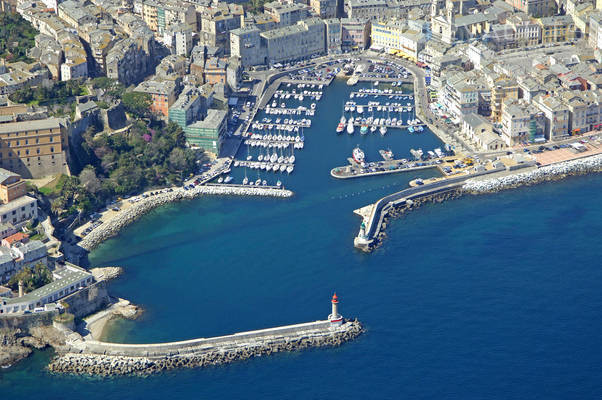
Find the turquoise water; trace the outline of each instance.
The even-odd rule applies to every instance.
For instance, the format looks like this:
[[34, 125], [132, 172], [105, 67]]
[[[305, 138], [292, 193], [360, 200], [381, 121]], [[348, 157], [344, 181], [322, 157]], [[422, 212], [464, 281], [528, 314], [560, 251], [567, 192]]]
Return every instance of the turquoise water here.
[[176, 371], [146, 378], [120, 378], [106, 379], [50, 375], [42, 370], [52, 352], [39, 352], [14, 368], [0, 373], [0, 393], [8, 398], [25, 399], [38, 395], [51, 399], [82, 395], [94, 399], [284, 398], [344, 398], [581, 399], [601, 398], [600, 367], [602, 361], [600, 311], [602, 304], [599, 233], [602, 228], [602, 214], [599, 203], [602, 176], [579, 177], [485, 196], [467, 197], [437, 205], [427, 205], [392, 222], [384, 245], [368, 256], [352, 249], [360, 220], [352, 211], [406, 185], [409, 179], [431, 173], [401, 174], [363, 180], [336, 181], [327, 174], [331, 167], [342, 165], [353, 147], [359, 143], [373, 160], [385, 144], [400, 156], [411, 147], [433, 148], [441, 145], [433, 135], [391, 131], [385, 138], [336, 136], [334, 132], [346, 86], [339, 85], [327, 91], [313, 127], [306, 132], [306, 147], [297, 153], [296, 171], [284, 182], [297, 193], [292, 199], [210, 197], [159, 208], [125, 230], [119, 237], [105, 243], [90, 256], [93, 265], [124, 265], [125, 275], [110, 285], [112, 292], [146, 308], [141, 320], [119, 322], [108, 333], [110, 340], [139, 343], [209, 336], [325, 318], [329, 312], [329, 299], [335, 289], [340, 296], [343, 316], [360, 318], [368, 330], [359, 339], [336, 349], [318, 349], [260, 358], [221, 367]]

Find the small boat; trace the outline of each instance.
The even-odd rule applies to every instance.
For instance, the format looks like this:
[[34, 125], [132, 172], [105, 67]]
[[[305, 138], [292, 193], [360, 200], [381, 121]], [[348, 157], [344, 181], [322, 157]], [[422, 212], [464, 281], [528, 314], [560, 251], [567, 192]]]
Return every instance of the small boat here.
[[224, 183], [229, 183], [234, 179], [230, 176], [227, 176], [224, 180]]
[[339, 123], [336, 129], [337, 134], [338, 133], [341, 133], [345, 128], [345, 127], [344, 123]]
[[370, 128], [370, 132], [372, 132], [372, 133], [376, 131], [377, 129], [378, 128], [374, 125], [373, 124]]
[[353, 149], [352, 156], [353, 160], [362, 166], [364, 166], [365, 156], [364, 152], [358, 147], [357, 147]]
[[220, 176], [218, 180], [218, 183], [223, 183], [224, 182], [224, 178]]
[[354, 128], [353, 121], [350, 119], [347, 125], [347, 133], [351, 135], [354, 131]]
[[279, 179], [276, 184], [277, 187], [281, 187], [282, 185], [281, 181]]
[[360, 129], [360, 134], [363, 135], [367, 134], [368, 132], [368, 126], [364, 125], [362, 125]]
[[255, 182], [255, 186], [259, 186], [261, 184], [261, 180], [259, 177]]
[[380, 133], [383, 137], [387, 132], [387, 130], [386, 126], [381, 126], [380, 129]]
[[286, 170], [289, 175], [292, 171], [293, 171], [294, 167], [293, 165], [289, 165]]

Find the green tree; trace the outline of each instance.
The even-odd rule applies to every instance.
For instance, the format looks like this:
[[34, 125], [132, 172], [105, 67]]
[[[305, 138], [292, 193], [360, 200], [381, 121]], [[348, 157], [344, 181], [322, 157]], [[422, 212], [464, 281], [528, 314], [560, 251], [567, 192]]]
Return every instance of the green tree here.
[[14, 290], [18, 290], [18, 282], [22, 280], [25, 292], [29, 292], [52, 282], [52, 274], [46, 265], [42, 263], [38, 263], [32, 268], [28, 266], [24, 268], [10, 279], [7, 286]]
[[127, 112], [133, 116], [137, 118], [141, 118], [146, 117], [150, 115], [150, 107], [152, 103], [151, 96], [147, 93], [133, 92], [129, 92], [122, 95], [122, 102]]

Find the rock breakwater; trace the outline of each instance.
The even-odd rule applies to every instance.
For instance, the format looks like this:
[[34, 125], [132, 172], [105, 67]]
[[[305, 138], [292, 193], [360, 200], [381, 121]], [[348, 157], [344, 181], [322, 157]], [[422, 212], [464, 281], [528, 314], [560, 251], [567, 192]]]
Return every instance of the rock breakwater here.
[[463, 191], [474, 194], [480, 194], [496, 192], [502, 190], [535, 184], [547, 181], [559, 180], [572, 175], [579, 175], [602, 171], [602, 154], [588, 157], [549, 165], [536, 169], [528, 171], [500, 177], [484, 179], [473, 179], [467, 180], [463, 187]]
[[294, 192], [284, 189], [254, 187], [224, 186], [198, 186], [193, 189], [187, 190], [180, 188], [175, 189], [169, 192], [163, 192], [142, 199], [126, 209], [123, 210], [109, 221], [96, 228], [83, 239], [79, 242], [79, 246], [84, 249], [89, 251], [93, 249], [105, 240], [117, 234], [123, 228], [139, 218], [153, 209], [168, 203], [188, 199], [192, 199], [201, 195], [226, 195], [249, 196], [291, 197]]
[[62, 373], [83, 374], [105, 376], [120, 375], [145, 375], [180, 368], [190, 368], [220, 365], [248, 359], [253, 357], [270, 355], [275, 353], [301, 350], [312, 347], [338, 346], [357, 337], [364, 331], [360, 322], [355, 320], [345, 322], [341, 327], [331, 330], [327, 329], [316, 331], [300, 331], [295, 334], [279, 335], [262, 337], [251, 340], [224, 342], [218, 346], [202, 347], [179, 352], [175, 351], [167, 355], [150, 357], [139, 357], [135, 356], [94, 354], [84, 351], [78, 353], [73, 349], [56, 357], [48, 366], [49, 370], [56, 373]]

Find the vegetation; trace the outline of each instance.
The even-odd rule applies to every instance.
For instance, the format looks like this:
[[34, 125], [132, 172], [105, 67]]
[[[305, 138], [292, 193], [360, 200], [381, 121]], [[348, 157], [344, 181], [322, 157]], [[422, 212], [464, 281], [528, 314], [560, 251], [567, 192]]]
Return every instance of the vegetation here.
[[264, 11], [264, 4], [268, 3], [271, 0], [250, 0], [244, 4], [244, 7], [247, 12], [254, 13], [260, 13]]
[[27, 56], [27, 50], [35, 46], [35, 36], [39, 33], [30, 23], [25, 20], [17, 13], [0, 13], [0, 57], [5, 59], [9, 62], [23, 61], [29, 63], [34, 61]]
[[177, 183], [194, 171], [196, 156], [194, 152], [186, 147], [184, 133], [178, 125], [171, 123], [163, 128], [149, 129], [145, 123], [139, 121], [134, 123], [128, 134], [97, 135], [91, 130], [86, 131], [83, 136], [82, 152], [88, 153], [89, 163], [77, 177], [62, 176], [55, 182], [39, 189], [44, 193], [52, 197], [51, 209], [54, 214], [61, 217], [80, 212], [89, 212], [104, 206], [107, 200], [113, 197], [140, 192], [146, 187], [159, 186]]
[[125, 91], [125, 87], [122, 84], [115, 80], [107, 77], [99, 77], [92, 79], [92, 84], [93, 88], [98, 89], [102, 89], [106, 92], [104, 93], [114, 99], [120, 99], [123, 95]]
[[68, 81], [62, 81], [53, 83], [50, 87], [40, 85], [35, 88], [28, 86], [18, 90], [9, 96], [10, 100], [17, 103], [21, 103], [45, 105], [49, 105], [60, 104], [60, 105], [73, 104], [71, 100], [74, 96], [78, 96], [87, 94], [87, 90], [80, 80], [70, 80]]
[[134, 117], [138, 118], [142, 118], [150, 116], [150, 107], [152, 103], [151, 95], [147, 93], [133, 92], [128, 92], [122, 95], [122, 102], [127, 112]]
[[42, 263], [38, 263], [32, 268], [30, 267], [26, 267], [18, 273], [13, 276], [8, 283], [8, 287], [15, 291], [18, 290], [18, 282], [23, 281], [24, 292], [29, 292], [45, 285], [52, 281], [52, 274], [46, 265]]

